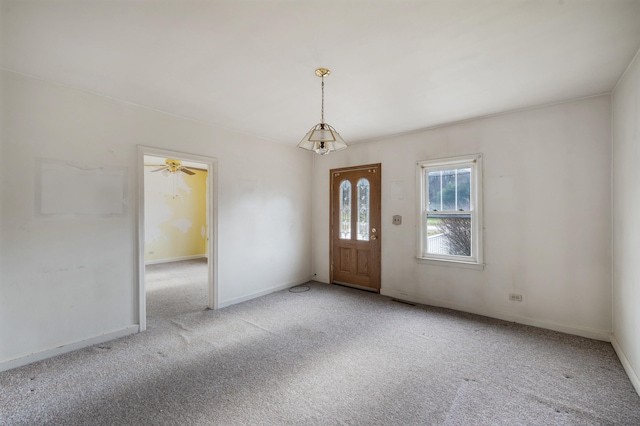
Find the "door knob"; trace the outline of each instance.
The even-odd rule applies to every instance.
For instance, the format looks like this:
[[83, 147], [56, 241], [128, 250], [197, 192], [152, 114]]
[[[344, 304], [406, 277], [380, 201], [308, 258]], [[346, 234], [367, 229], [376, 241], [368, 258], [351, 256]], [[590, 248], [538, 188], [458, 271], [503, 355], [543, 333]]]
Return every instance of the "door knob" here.
[[376, 235], [372, 235], [370, 239], [373, 240], [377, 240], [378, 237]]

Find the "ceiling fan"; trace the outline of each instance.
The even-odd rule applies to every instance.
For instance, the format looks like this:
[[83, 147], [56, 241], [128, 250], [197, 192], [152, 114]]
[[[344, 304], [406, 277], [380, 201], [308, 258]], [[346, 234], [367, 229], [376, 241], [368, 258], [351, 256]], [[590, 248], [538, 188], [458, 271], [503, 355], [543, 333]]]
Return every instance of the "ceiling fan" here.
[[172, 159], [165, 159], [166, 166], [150, 171], [155, 172], [165, 171], [169, 173], [173, 173], [182, 172], [188, 175], [195, 175], [195, 172], [186, 167], [182, 165], [180, 160]]

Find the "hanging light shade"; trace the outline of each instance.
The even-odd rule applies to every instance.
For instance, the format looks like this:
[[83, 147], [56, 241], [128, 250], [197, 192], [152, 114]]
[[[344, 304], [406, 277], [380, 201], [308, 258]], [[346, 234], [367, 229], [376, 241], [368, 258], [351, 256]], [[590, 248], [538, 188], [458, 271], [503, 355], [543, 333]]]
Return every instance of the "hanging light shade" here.
[[330, 70], [323, 68], [319, 68], [314, 72], [318, 77], [322, 78], [322, 85], [321, 83], [322, 93], [321, 122], [313, 126], [298, 145], [298, 147], [304, 149], [315, 152], [321, 155], [347, 148], [347, 144], [333, 127], [324, 121], [324, 77], [330, 75]]

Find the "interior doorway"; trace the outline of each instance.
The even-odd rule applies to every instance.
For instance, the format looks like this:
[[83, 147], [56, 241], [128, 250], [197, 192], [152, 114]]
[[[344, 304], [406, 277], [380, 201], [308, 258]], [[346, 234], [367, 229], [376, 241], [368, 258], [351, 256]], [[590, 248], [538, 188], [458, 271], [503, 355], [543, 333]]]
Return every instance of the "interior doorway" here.
[[361, 166], [336, 169], [330, 171], [331, 176], [330, 191], [330, 282], [347, 285], [371, 291], [380, 292], [381, 260], [381, 163]]
[[[187, 271], [192, 280], [206, 281], [206, 289], [202, 289], [203, 305], [211, 309], [217, 309], [217, 162], [215, 158], [148, 147], [138, 146], [138, 206], [138, 271], [139, 293], [138, 319], [141, 332], [147, 328], [147, 285], [152, 289], [160, 289], [164, 292], [177, 291], [168, 287], [168, 282], [173, 276], [171, 269]], [[175, 280], [178, 285], [187, 283], [183, 280]], [[147, 278], [147, 267], [151, 268], [149, 272], [150, 282]], [[173, 307], [178, 309], [177, 302]]]

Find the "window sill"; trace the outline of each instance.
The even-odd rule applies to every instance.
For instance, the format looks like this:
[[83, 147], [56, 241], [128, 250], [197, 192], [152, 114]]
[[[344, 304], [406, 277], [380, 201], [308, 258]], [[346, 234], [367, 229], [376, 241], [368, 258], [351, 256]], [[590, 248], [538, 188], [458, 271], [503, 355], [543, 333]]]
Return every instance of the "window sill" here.
[[484, 264], [480, 263], [460, 262], [460, 261], [428, 259], [424, 258], [416, 257], [416, 262], [422, 264], [437, 266], [452, 267], [456, 267], [466, 269], [480, 270], [484, 270]]

